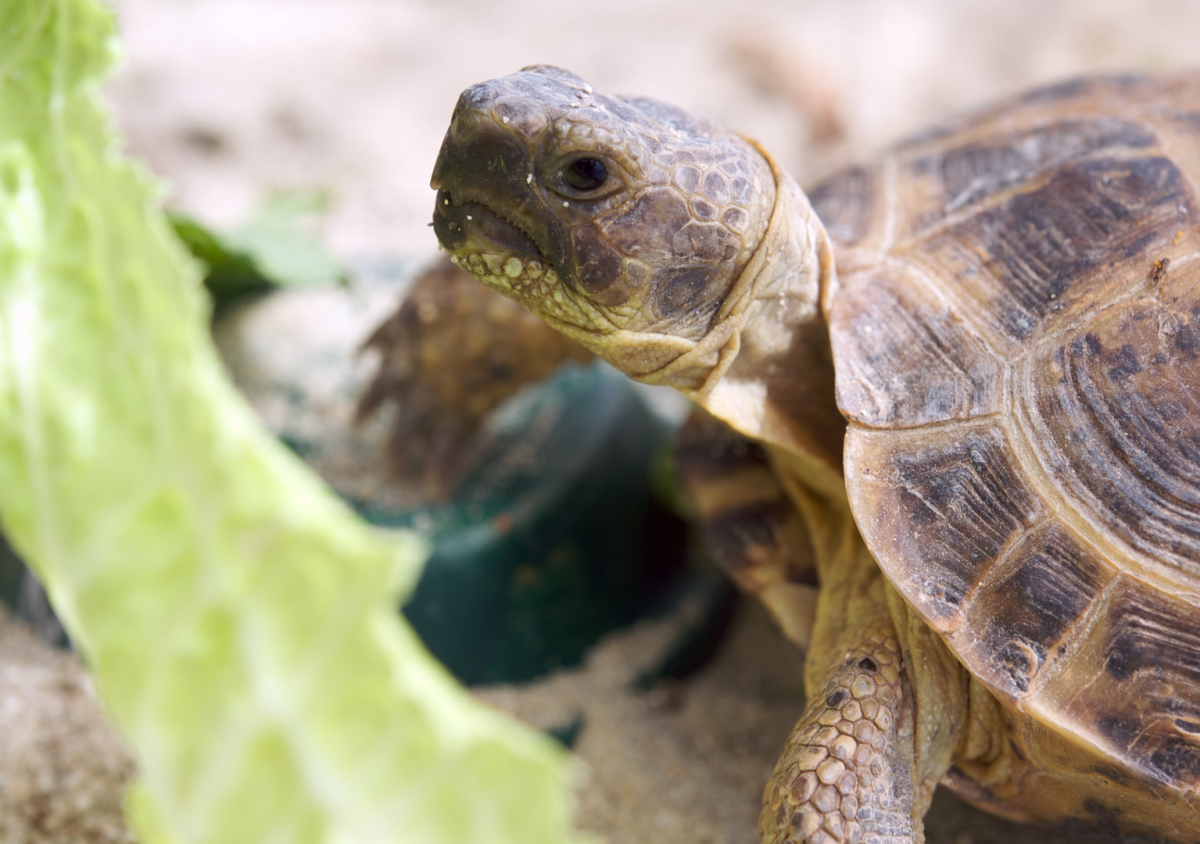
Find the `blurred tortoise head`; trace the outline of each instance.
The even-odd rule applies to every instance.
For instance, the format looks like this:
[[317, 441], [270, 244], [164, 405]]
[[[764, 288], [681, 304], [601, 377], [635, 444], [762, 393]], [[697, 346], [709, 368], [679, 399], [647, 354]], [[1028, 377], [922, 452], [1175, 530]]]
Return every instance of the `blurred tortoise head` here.
[[805, 193], [759, 146], [702, 118], [644, 98], [604, 96], [565, 70], [537, 67], [469, 88], [460, 99], [434, 171], [436, 235], [458, 264], [635, 378], [680, 389], [708, 412], [687, 425], [678, 454], [714, 555], [807, 653], [808, 702], [767, 787], [759, 829], [764, 841], [921, 842], [923, 815], [939, 782], [991, 812], [1042, 823], [1107, 823], [1192, 841], [1200, 837], [1200, 310], [1200, 76], [1089, 78], [1034, 92], [898, 144], [875, 159], [840, 171]]

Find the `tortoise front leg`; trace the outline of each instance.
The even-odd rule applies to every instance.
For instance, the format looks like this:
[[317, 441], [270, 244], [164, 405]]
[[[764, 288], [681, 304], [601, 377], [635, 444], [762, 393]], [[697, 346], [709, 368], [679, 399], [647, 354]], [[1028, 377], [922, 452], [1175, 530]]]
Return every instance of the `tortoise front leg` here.
[[859, 622], [847, 625], [836, 646], [841, 655], [824, 687], [810, 699], [806, 710], [789, 737], [785, 749], [766, 788], [759, 828], [764, 844], [830, 844], [840, 842], [871, 844], [910, 844], [924, 840], [921, 822], [913, 818], [913, 762], [912, 697], [902, 668], [900, 646], [887, 609], [883, 583], [877, 580], [851, 617]]

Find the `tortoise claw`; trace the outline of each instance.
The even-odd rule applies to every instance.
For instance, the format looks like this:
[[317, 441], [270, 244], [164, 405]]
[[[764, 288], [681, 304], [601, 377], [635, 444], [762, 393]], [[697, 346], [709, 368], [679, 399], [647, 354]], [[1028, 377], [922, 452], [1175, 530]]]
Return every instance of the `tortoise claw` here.
[[417, 485], [424, 496], [433, 500], [447, 499], [471, 463], [476, 437], [488, 413], [524, 385], [543, 379], [565, 360], [590, 361], [589, 353], [516, 304], [491, 291], [445, 258], [418, 279], [398, 311], [375, 330], [362, 347], [380, 353], [379, 370], [359, 401], [355, 417], [360, 422], [392, 404], [399, 406], [387, 440], [388, 468], [400, 481]]

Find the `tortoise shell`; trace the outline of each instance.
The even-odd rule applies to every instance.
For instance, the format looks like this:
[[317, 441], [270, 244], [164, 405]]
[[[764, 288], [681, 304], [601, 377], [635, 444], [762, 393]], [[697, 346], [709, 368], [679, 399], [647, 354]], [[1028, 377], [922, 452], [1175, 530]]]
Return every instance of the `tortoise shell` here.
[[810, 191], [813, 206], [835, 240], [839, 281], [823, 298], [833, 346], [838, 404], [849, 421], [845, 474], [853, 510], [867, 544], [890, 581], [972, 672], [1011, 707], [1168, 786], [1193, 791], [1200, 785], [1200, 215], [1200, 75], [1164, 79], [1104, 78], [1059, 85], [1006, 103], [955, 126], [911, 139], [870, 165], [844, 170]]

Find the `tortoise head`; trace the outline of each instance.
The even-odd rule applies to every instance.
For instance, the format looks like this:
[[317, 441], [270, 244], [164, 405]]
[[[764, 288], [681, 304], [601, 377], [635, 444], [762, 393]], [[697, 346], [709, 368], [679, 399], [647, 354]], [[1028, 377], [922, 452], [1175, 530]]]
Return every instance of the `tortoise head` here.
[[439, 241], [455, 261], [492, 288], [517, 301], [632, 376], [647, 375], [662, 367], [708, 332], [730, 290], [761, 241], [775, 204], [775, 181], [770, 163], [748, 141], [702, 118], [648, 99], [603, 95], [572, 73], [552, 67], [534, 67], [466, 89], [459, 100], [433, 172], [432, 185], [438, 191], [433, 225]]

